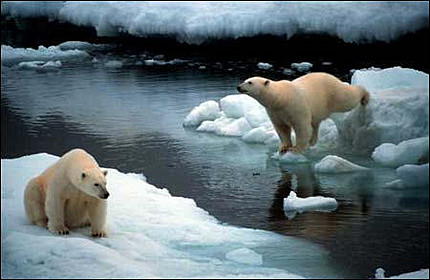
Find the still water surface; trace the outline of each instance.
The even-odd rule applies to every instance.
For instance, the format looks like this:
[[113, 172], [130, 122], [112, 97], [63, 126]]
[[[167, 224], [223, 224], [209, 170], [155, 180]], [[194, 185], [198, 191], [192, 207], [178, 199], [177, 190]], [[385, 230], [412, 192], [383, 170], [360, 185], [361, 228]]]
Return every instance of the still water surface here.
[[[285, 256], [272, 256], [280, 269], [285, 267], [290, 258], [300, 259], [299, 265], [288, 270], [306, 276], [324, 275], [365, 278], [373, 275], [376, 268], [383, 267], [390, 276], [428, 267], [428, 209], [429, 189], [395, 190], [385, 187], [385, 183], [396, 179], [395, 170], [376, 166], [370, 158], [347, 155], [342, 156], [356, 163], [373, 168], [368, 172], [343, 175], [319, 175], [312, 172], [312, 165], [326, 155], [308, 156], [312, 163], [281, 166], [270, 158], [270, 151], [263, 145], [245, 143], [239, 139], [200, 133], [182, 127], [182, 121], [194, 106], [211, 99], [218, 100], [228, 94], [234, 94], [237, 83], [246, 77], [240, 74], [219, 71], [161, 67], [127, 67], [115, 70], [86, 64], [65, 66], [57, 73], [39, 73], [2, 67], [1, 90], [1, 149], [2, 159], [43, 152], [60, 155], [72, 148], [81, 147], [93, 154], [101, 166], [115, 168], [123, 172], [143, 173], [151, 184], [168, 189], [172, 195], [192, 198], [202, 208], [221, 221], [233, 225], [267, 230], [302, 239], [321, 246], [327, 253], [324, 265], [313, 263], [313, 254], [306, 255], [306, 249], [299, 252], [285, 252]], [[338, 209], [331, 213], [313, 212], [298, 214], [292, 219], [288, 219], [282, 209], [283, 199], [294, 188], [299, 197], [323, 195], [336, 198], [339, 203]]]

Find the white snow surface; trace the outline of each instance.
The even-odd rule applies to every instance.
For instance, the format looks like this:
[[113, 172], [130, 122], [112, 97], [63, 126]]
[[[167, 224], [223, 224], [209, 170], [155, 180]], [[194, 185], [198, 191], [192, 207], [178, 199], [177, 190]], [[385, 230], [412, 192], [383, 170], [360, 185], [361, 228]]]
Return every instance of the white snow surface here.
[[347, 113], [333, 114], [331, 117], [335, 122], [339, 132], [339, 146], [346, 150], [364, 154], [371, 153], [375, 148], [384, 143], [398, 144], [402, 141], [423, 137], [428, 137], [429, 133], [429, 75], [417, 70], [399, 67], [383, 69], [370, 69], [356, 70], [352, 77], [352, 84], [361, 85], [370, 92], [370, 101], [366, 107], [360, 106]]
[[49, 47], [39, 46], [38, 49], [26, 48], [15, 48], [5, 45], [1, 45], [1, 61], [2, 65], [10, 66], [21, 62], [38, 61], [42, 61], [46, 62], [51, 61], [82, 61], [90, 58], [90, 56], [87, 52], [80, 50], [63, 50], [58, 46], [51, 46]]
[[420, 137], [422, 138], [411, 139], [406, 141], [402, 141], [397, 145], [390, 143], [385, 143], [377, 147], [372, 154], [372, 158], [377, 162], [384, 166], [393, 167], [398, 167], [407, 164], [417, 164], [421, 159], [428, 160], [429, 148], [429, 137]]
[[302, 213], [306, 211], [333, 211], [337, 209], [337, 203], [336, 199], [328, 197], [317, 196], [313, 197], [301, 198], [297, 197], [297, 195], [294, 191], [290, 191], [289, 197], [284, 198], [284, 211], [290, 212], [292, 211]]
[[429, 269], [422, 269], [417, 271], [406, 273], [405, 273], [395, 276], [389, 277], [389, 279], [429, 279]]
[[[170, 195], [166, 189], [160, 189], [145, 182], [143, 176], [136, 174], [124, 174], [115, 169], [108, 169], [107, 187], [111, 195], [108, 201], [108, 238], [96, 239], [90, 238], [90, 228], [75, 229], [67, 236], [59, 236], [49, 233], [46, 229], [29, 224], [25, 216], [23, 201], [23, 195], [26, 184], [30, 178], [39, 174], [47, 167], [58, 160], [57, 156], [42, 153], [15, 159], [1, 159], [1, 202], [2, 278], [179, 278], [196, 277], [223, 278], [293, 278], [300, 277], [283, 270], [263, 266], [264, 255], [258, 254], [258, 248], [288, 242], [296, 242], [293, 239], [265, 231], [235, 227], [222, 224], [202, 209], [197, 207], [194, 200]], [[243, 260], [242, 254], [252, 252]]]
[[154, 35], [167, 35], [175, 38], [180, 42], [197, 44], [214, 39], [249, 37], [265, 34], [290, 37], [296, 34], [322, 33], [336, 36], [347, 42], [355, 42], [392, 41], [406, 34], [428, 26], [428, 2], [383, 2], [295, 2], [192, 2], [128, 2], [102, 1], [98, 2], [86, 1], [79, 2], [43, 1], [15, 2], [1, 1], [1, 15], [15, 17], [33, 17], [44, 16], [50, 19], [56, 19], [78, 25], [95, 28], [99, 36], [115, 36], [122, 33], [143, 37]]
[[123, 67], [123, 63], [121, 61], [117, 60], [110, 60], [104, 63], [105, 67], [109, 68], [114, 69], [122, 68]]
[[358, 165], [348, 161], [347, 160], [335, 155], [329, 155], [320, 160], [314, 167], [315, 172], [322, 173], [340, 173], [369, 170], [368, 169], [368, 168]]
[[308, 159], [304, 156], [301, 154], [297, 153], [287, 152], [283, 154], [278, 153], [280, 152], [276, 152], [271, 155], [271, 158], [277, 160], [281, 163], [304, 163], [308, 162]]

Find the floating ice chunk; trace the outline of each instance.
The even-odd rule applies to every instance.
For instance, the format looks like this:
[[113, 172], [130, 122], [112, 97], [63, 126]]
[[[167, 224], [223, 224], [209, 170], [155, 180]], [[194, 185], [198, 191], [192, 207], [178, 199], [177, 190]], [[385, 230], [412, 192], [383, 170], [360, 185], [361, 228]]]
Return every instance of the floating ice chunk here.
[[315, 172], [324, 173], [340, 173], [369, 170], [369, 169], [350, 162], [340, 157], [333, 155], [329, 155], [325, 157], [319, 162], [314, 166]]
[[382, 268], [377, 268], [375, 272], [375, 279], [384, 279], [385, 277], [385, 270]]
[[67, 41], [58, 45], [59, 48], [64, 51], [65, 50], [83, 50], [87, 51], [96, 50], [94, 49], [100, 50], [105, 49], [109, 47], [109, 45], [105, 44], [93, 44], [88, 42], [80, 41]]
[[61, 61], [47, 61], [49, 62], [41, 61], [31, 61], [29, 62], [21, 62], [18, 64], [18, 68], [24, 70], [35, 70], [39, 72], [57, 72], [62, 65]]
[[166, 65], [170, 65], [181, 64], [186, 62], [186, 60], [176, 59], [171, 60], [167, 61], [154, 59], [146, 59], [148, 60], [144, 60], [144, 64], [148, 66], [152, 66], [155, 65], [159, 66]]
[[258, 265], [256, 266], [263, 264], [263, 260], [261, 255], [250, 249], [246, 248], [242, 248], [234, 250], [233, 250], [225, 254], [226, 259], [239, 263], [242, 263], [250, 265]]
[[294, 191], [290, 191], [289, 197], [284, 198], [283, 210], [287, 212], [295, 212], [302, 213], [306, 211], [319, 211], [328, 212], [336, 210], [338, 205], [336, 199], [327, 197], [317, 196], [313, 197], [301, 198], [297, 197], [297, 195]]
[[111, 61], [107, 61], [104, 65], [105, 65], [105, 67], [114, 69], [121, 68], [123, 67], [123, 63], [121, 61], [117, 60], [109, 60]]
[[418, 165], [409, 165], [411, 164], [404, 165], [396, 169], [396, 172], [398, 177], [406, 187], [422, 187], [429, 186], [429, 164], [427, 163], [428, 164]]
[[304, 156], [301, 154], [289, 152], [282, 154], [278, 153], [280, 152], [274, 152], [276, 153], [272, 154], [271, 158], [277, 160], [281, 163], [304, 163], [308, 162], [308, 159]]
[[243, 94], [235, 94], [233, 95], [228, 95], [224, 97], [220, 100], [220, 104], [221, 110], [225, 113], [227, 117], [232, 118], [239, 118], [244, 117], [247, 112], [255, 110], [261, 111], [263, 106], [258, 103], [255, 99], [247, 95]]
[[244, 117], [241, 118], [237, 119], [236, 119], [228, 123], [223, 126], [218, 126], [215, 131], [216, 134], [226, 136], [242, 136], [252, 129], [252, 128], [248, 123]]
[[266, 70], [270, 69], [274, 66], [271, 64], [267, 63], [259, 62], [257, 65], [258, 68]]
[[271, 135], [265, 127], [258, 127], [252, 129], [242, 136], [243, 141], [250, 143], [265, 143], [265, 142]]
[[219, 106], [217, 102], [215, 101], [210, 100], [202, 103], [198, 106], [193, 109], [186, 117], [183, 122], [184, 127], [185, 126], [196, 126], [200, 125], [202, 121], [208, 120], [212, 121], [221, 116], [221, 114]]
[[377, 162], [385, 166], [394, 167], [398, 167], [402, 165], [409, 164], [416, 164], [422, 159], [428, 159], [429, 149], [429, 137], [423, 137], [400, 142], [398, 145], [390, 143], [385, 143], [377, 147], [372, 154], [372, 158]]
[[337, 147], [339, 134], [337, 127], [334, 121], [330, 118], [328, 118], [321, 122], [319, 128], [317, 143], [313, 146], [310, 147], [311, 150], [315, 150], [322, 151], [333, 150]]
[[257, 107], [259, 106], [257, 106], [250, 110], [245, 112], [244, 116], [252, 127], [255, 128], [262, 126], [269, 128], [273, 127], [269, 117], [268, 116], [267, 112], [263, 106]]
[[69, 50], [63, 51], [57, 46], [51, 46], [47, 48], [43, 46], [39, 46], [38, 50], [30, 48], [15, 48], [5, 45], [1, 45], [1, 61], [3, 65], [9, 66], [20, 62], [35, 61], [64, 61], [82, 61], [90, 58], [90, 55], [84, 51], [78, 50]]
[[377, 71], [373, 70], [356, 70], [352, 78], [352, 84], [358, 84], [369, 90], [371, 94], [370, 101], [366, 107], [360, 106], [347, 113], [341, 114], [335, 114], [331, 117], [335, 122], [339, 131], [339, 142], [341, 147], [350, 151], [360, 153], [370, 153], [378, 146], [384, 143], [398, 143], [405, 140], [427, 136], [429, 135], [429, 90], [428, 86], [429, 80], [428, 74], [416, 70], [397, 67]]
[[308, 62], [302, 62], [300, 63], [293, 63], [291, 64], [291, 68], [300, 72], [308, 72], [313, 66], [313, 64]]
[[285, 75], [288, 75], [286, 76], [294, 74], [294, 71], [291, 69], [288, 68], [284, 69], [282, 73]]

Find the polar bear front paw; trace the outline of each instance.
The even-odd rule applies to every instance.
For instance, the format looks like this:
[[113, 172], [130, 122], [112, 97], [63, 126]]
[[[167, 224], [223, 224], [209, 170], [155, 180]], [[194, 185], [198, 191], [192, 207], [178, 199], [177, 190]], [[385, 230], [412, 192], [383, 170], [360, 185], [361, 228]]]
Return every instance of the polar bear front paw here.
[[55, 233], [61, 235], [65, 235], [69, 234], [69, 229], [65, 226], [59, 226], [55, 227], [48, 227], [48, 230], [53, 233]]
[[99, 231], [92, 231], [92, 237], [95, 237], [99, 238], [103, 237], [107, 237], [107, 232], [105, 230], [101, 230]]
[[288, 149], [292, 148], [286, 145], [281, 145], [278, 150], [279, 154], [284, 154], [290, 150]]

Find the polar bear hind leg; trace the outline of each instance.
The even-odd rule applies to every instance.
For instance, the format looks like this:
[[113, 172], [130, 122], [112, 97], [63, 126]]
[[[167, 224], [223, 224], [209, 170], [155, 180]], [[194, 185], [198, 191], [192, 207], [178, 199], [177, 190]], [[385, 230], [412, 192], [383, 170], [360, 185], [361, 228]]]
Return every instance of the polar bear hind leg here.
[[27, 216], [29, 221], [33, 224], [46, 228], [48, 220], [44, 208], [44, 202], [45, 200], [41, 191], [42, 187], [39, 182], [37, 178], [32, 178], [28, 183], [25, 190], [24, 200], [25, 210]]

